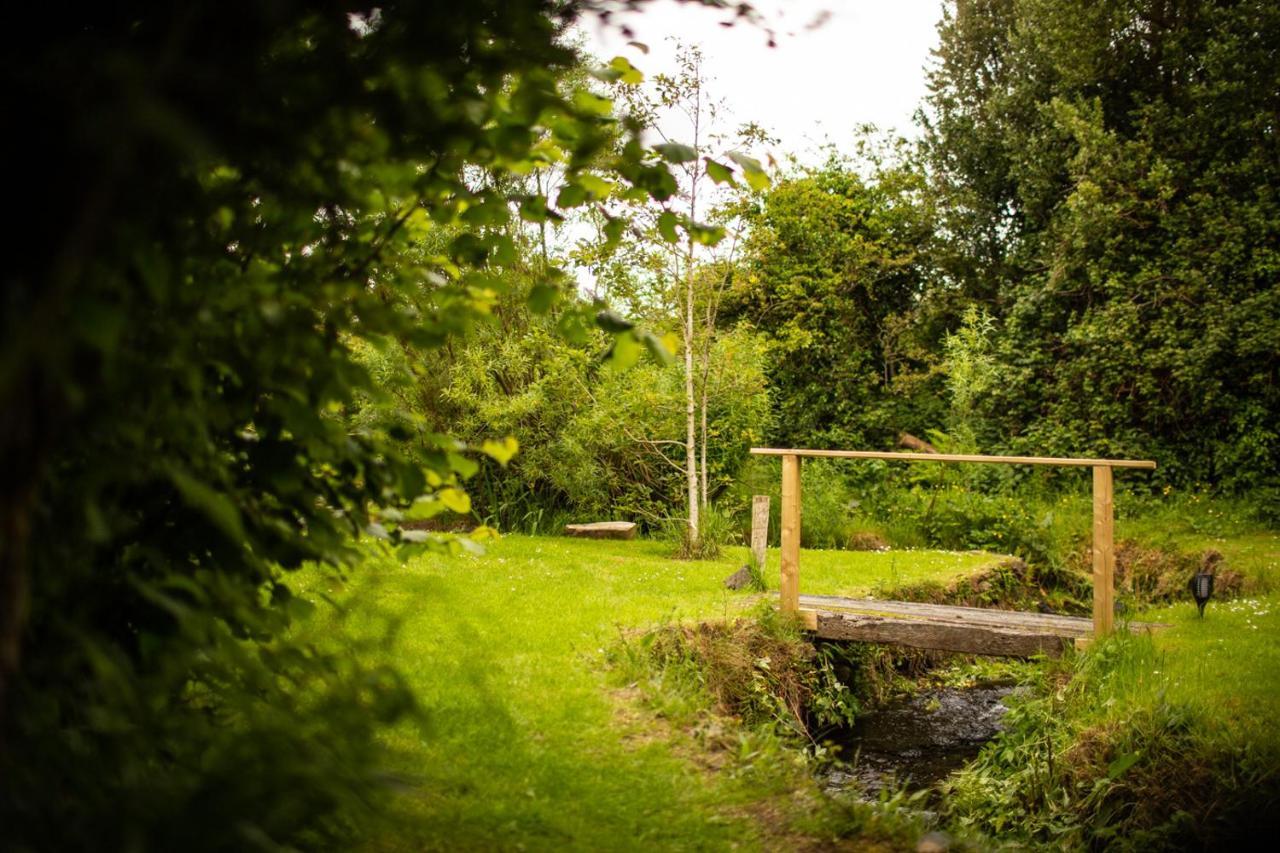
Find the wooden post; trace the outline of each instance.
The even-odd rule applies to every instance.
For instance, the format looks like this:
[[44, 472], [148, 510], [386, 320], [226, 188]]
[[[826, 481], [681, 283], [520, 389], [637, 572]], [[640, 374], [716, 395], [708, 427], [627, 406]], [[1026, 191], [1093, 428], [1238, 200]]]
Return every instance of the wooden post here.
[[799, 608], [799, 562], [801, 505], [800, 458], [795, 453], [782, 456], [781, 525], [781, 564], [780, 607], [783, 614], [797, 615]]
[[1093, 467], [1093, 523], [1092, 546], [1093, 580], [1093, 634], [1096, 639], [1112, 632], [1114, 620], [1114, 562], [1113, 480], [1111, 467], [1100, 465]]
[[766, 495], [754, 495], [752, 505], [752, 519], [750, 549], [755, 566], [763, 574], [766, 563], [770, 502], [770, 497]]

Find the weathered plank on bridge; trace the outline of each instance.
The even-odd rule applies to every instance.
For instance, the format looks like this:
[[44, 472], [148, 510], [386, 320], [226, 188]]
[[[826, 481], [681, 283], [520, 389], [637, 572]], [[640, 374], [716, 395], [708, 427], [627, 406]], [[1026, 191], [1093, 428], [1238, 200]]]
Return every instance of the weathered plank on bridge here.
[[[1078, 639], [1090, 636], [1094, 625], [1089, 618], [920, 603], [807, 595], [800, 597], [801, 612], [807, 626], [821, 638], [886, 643], [918, 648], [988, 655], [1024, 657], [1042, 653], [1055, 656]], [[1129, 623], [1130, 631], [1149, 631], [1165, 626], [1155, 623]]]

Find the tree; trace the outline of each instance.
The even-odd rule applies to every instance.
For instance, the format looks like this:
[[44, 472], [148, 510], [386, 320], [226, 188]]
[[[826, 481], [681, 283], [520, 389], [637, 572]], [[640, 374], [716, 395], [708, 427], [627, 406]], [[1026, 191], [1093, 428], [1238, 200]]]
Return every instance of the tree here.
[[[340, 565], [378, 512], [455, 503], [479, 453], [506, 458], [506, 445], [467, 447], [445, 433], [426, 434], [411, 458], [396, 433], [349, 432], [342, 413], [373, 385], [352, 344], [435, 346], [469, 333], [509, 288], [508, 270], [520, 260], [506, 224], [513, 208], [532, 222], [555, 214], [556, 199], [473, 178], [521, 173], [550, 158], [562, 164], [581, 205], [598, 203], [584, 169], [619, 131], [606, 98], [558, 79], [576, 58], [558, 39], [567, 16], [593, 5], [497, 0], [348, 7], [275, 0], [265, 3], [116, 4], [80, 11], [32, 6], [3, 60], [11, 111], [26, 129], [16, 190], [29, 204], [6, 275], [0, 346], [0, 609], [0, 824], [17, 847], [215, 847], [327, 845], [351, 831], [377, 767], [376, 727], [413, 708], [395, 674], [288, 644], [284, 629], [300, 609], [289, 590], [289, 571], [309, 560]], [[612, 176], [626, 188], [667, 198], [671, 175], [634, 140], [608, 159]], [[544, 311], [562, 288], [548, 271], [530, 304]], [[575, 303], [566, 324], [587, 327], [592, 316]], [[430, 546], [397, 532], [388, 534], [404, 549]], [[642, 347], [640, 334], [623, 328], [618, 339]]]
[[1000, 378], [977, 404], [1005, 446], [1047, 452], [1153, 456], [1168, 463], [1160, 477], [1246, 488], [1276, 483], [1280, 473], [1280, 383], [1280, 290], [1275, 259], [1280, 213], [1276, 196], [1275, 117], [1280, 104], [1280, 12], [1273, 3], [1168, 2], [1088, 3], [1069, 0], [958, 2], [944, 20], [928, 106], [925, 146], [934, 193], [947, 221], [948, 277], [993, 314]]
[[901, 430], [917, 431], [931, 426], [938, 413], [928, 314], [920, 304], [928, 288], [932, 224], [931, 211], [921, 198], [922, 180], [910, 163], [884, 160], [868, 148], [869, 178], [860, 177], [851, 163], [838, 158], [780, 179], [750, 210], [744, 268], [727, 297], [727, 316], [748, 321], [768, 337], [770, 388], [778, 414], [773, 440], [783, 446], [856, 447], [892, 444]]
[[768, 135], [756, 125], [744, 125], [731, 134], [724, 131], [725, 106], [711, 95], [699, 47], [679, 46], [676, 73], [655, 75], [653, 92], [633, 88], [625, 91], [622, 99], [636, 122], [652, 127], [664, 141], [654, 146], [675, 168], [679, 186], [672, 199], [650, 207], [638, 266], [657, 279], [649, 288], [628, 288], [629, 293], [643, 292], [661, 304], [660, 312], [676, 314], [684, 366], [685, 412], [684, 462], [680, 466], [686, 483], [686, 553], [701, 554], [701, 514], [710, 501], [707, 459], [710, 361], [721, 297], [732, 280], [741, 229], [733, 228], [737, 207], [715, 187], [738, 188], [740, 178], [749, 189], [762, 190], [770, 181], [759, 161], [743, 152], [745, 147], [770, 141]]

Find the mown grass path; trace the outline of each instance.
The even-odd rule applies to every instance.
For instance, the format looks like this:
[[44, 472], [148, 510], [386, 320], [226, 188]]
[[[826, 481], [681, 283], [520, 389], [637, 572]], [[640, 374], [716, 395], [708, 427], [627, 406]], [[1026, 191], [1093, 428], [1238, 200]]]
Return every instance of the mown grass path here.
[[[318, 572], [302, 578], [302, 595], [327, 594], [354, 606], [342, 630], [369, 637], [394, 624], [396, 637], [385, 653], [411, 685], [428, 717], [424, 725], [402, 726], [391, 735], [401, 770], [413, 783], [399, 800], [411, 813], [410, 836], [386, 840], [388, 847], [470, 849], [715, 849], [762, 846], [759, 824], [749, 818], [751, 803], [794, 778], [794, 768], [759, 768], [749, 780], [703, 771], [639, 723], [621, 721], [602, 666], [602, 651], [625, 629], [671, 620], [732, 616], [756, 598], [723, 589], [722, 579], [746, 561], [741, 548], [714, 562], [672, 561], [666, 545], [647, 541], [609, 542], [511, 536], [490, 545], [484, 556], [426, 556], [402, 565], [392, 557], [372, 555], [345, 587]], [[865, 594], [879, 588], [928, 579], [944, 581], [976, 571], [996, 559], [990, 554], [901, 551], [884, 553], [804, 552], [802, 589], [814, 592]], [[336, 643], [344, 634], [323, 619], [310, 629]]]

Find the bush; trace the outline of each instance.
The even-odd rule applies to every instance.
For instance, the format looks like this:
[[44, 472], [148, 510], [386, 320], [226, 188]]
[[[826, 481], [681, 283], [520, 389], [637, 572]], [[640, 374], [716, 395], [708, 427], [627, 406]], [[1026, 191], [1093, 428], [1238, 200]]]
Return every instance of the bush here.
[[718, 714], [736, 717], [748, 726], [767, 726], [816, 744], [815, 733], [837, 726], [851, 726], [859, 707], [854, 696], [837, 677], [832, 655], [820, 652], [769, 608], [760, 612], [757, 617], [691, 626], [666, 626], [626, 641], [610, 654], [616, 664], [625, 661], [632, 669], [627, 676], [655, 678], [668, 688], [705, 694]]

